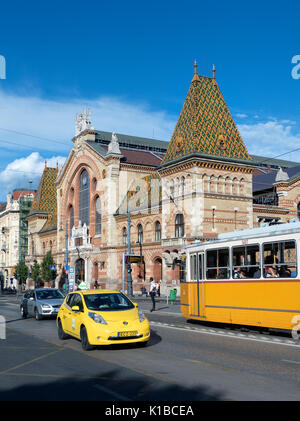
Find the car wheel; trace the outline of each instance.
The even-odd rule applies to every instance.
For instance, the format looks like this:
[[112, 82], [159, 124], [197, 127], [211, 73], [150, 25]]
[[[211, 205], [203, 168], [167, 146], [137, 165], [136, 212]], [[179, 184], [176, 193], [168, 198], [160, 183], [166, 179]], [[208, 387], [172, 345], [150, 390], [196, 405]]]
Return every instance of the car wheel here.
[[58, 335], [59, 339], [64, 340], [70, 337], [66, 334], [63, 329], [62, 324], [60, 319], [58, 322]]
[[43, 318], [41, 314], [39, 313], [38, 309], [35, 309], [35, 319], [37, 320], [41, 320]]
[[93, 349], [94, 348], [89, 342], [87, 332], [85, 327], [83, 326], [82, 325], [80, 332], [80, 337], [83, 350], [88, 351]]
[[20, 307], [20, 312], [21, 316], [23, 319], [27, 318], [27, 313], [24, 308], [23, 305]]

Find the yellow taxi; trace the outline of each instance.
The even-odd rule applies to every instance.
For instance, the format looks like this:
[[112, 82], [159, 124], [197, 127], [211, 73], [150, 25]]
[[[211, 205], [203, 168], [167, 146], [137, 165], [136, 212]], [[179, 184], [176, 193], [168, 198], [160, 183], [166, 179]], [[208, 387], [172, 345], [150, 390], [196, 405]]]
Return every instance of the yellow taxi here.
[[150, 338], [150, 325], [148, 320], [139, 308], [137, 304], [132, 302], [126, 295], [119, 291], [111, 290], [86, 290], [72, 292], [68, 294], [60, 308], [56, 319], [58, 331], [58, 335], [61, 340], [66, 339], [70, 336], [80, 339], [84, 350], [89, 350], [98, 345], [107, 345], [125, 343], [139, 343], [145, 346]]

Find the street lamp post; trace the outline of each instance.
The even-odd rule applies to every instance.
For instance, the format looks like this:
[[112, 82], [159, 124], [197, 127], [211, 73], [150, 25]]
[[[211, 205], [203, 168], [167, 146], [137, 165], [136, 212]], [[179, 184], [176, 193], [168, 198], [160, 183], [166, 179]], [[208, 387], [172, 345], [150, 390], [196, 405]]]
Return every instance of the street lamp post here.
[[128, 196], [127, 199], [127, 203], [128, 223], [128, 253], [127, 272], [127, 291], [128, 295], [132, 297], [133, 295], [132, 281], [132, 277], [131, 272], [132, 272], [130, 260], [129, 255], [130, 257], [131, 251], [131, 244], [130, 225], [131, 225], [130, 214], [128, 204]]
[[69, 292], [69, 288], [68, 275], [68, 263], [69, 259], [68, 252], [68, 224], [66, 221], [66, 232], [65, 236], [66, 242], [66, 251], [65, 255], [66, 259], [66, 265], [67, 279], [65, 280], [66, 286], [66, 291]]

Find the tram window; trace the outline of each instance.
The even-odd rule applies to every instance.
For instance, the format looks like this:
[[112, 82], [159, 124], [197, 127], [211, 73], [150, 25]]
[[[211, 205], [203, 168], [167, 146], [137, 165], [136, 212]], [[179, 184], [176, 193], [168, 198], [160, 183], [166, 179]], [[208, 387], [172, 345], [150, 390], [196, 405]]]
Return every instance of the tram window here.
[[247, 245], [243, 246], [233, 247], [232, 252], [232, 278], [261, 278], [260, 267], [260, 256], [259, 245]]
[[296, 252], [296, 244], [293, 240], [291, 241], [287, 241], [267, 243], [263, 244], [263, 259], [264, 277], [281, 277], [285, 278], [290, 277], [296, 277], [297, 273]]
[[201, 254], [199, 254], [198, 257], [198, 275], [199, 275], [198, 279], [201, 280], [203, 279], [202, 266], [203, 255]]
[[208, 250], [206, 253], [206, 271], [207, 279], [229, 279], [229, 250], [227, 247], [226, 249]]
[[190, 258], [190, 280], [192, 281], [196, 281], [197, 279], [197, 255], [191, 255]]

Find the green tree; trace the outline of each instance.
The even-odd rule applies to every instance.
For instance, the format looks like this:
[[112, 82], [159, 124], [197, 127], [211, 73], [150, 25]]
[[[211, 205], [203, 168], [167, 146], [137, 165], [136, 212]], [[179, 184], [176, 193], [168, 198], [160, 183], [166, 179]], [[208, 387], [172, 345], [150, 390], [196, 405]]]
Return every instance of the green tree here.
[[17, 278], [21, 284], [25, 283], [27, 278], [28, 278], [28, 272], [29, 274], [28, 268], [25, 263], [25, 261], [21, 260], [16, 266], [14, 272], [14, 276], [17, 277]]
[[38, 284], [41, 280], [41, 268], [38, 262], [35, 259], [34, 264], [32, 267], [32, 278], [35, 284], [35, 286], [36, 288]]
[[44, 258], [41, 264], [41, 276], [44, 281], [48, 282], [52, 281], [51, 265], [53, 265], [55, 264], [51, 253], [49, 250], [44, 257]]

